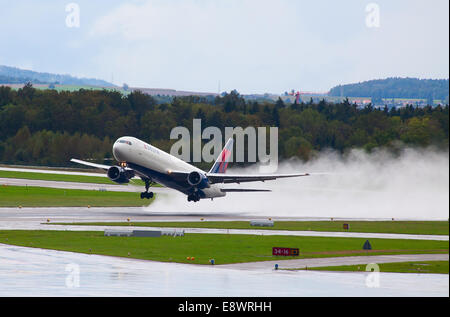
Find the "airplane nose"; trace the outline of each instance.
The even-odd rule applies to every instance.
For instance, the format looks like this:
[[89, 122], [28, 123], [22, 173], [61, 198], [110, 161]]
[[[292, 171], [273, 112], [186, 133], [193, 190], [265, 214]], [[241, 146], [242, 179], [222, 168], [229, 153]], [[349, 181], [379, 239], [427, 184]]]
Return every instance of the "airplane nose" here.
[[125, 152], [123, 148], [123, 144], [117, 143], [116, 142], [113, 146], [113, 155], [117, 161], [126, 161], [125, 157], [124, 156]]

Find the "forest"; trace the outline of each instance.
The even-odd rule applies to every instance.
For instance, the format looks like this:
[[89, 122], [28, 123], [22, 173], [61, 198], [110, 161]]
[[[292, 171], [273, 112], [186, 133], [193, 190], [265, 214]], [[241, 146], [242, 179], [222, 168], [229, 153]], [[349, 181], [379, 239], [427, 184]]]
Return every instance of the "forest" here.
[[103, 90], [56, 91], [35, 89], [30, 83], [16, 90], [0, 85], [0, 162], [10, 164], [21, 164], [55, 166], [70, 166], [69, 160], [73, 157], [100, 161], [111, 158], [111, 146], [119, 136], [134, 136], [168, 152], [175, 141], [169, 138], [171, 129], [177, 126], [185, 127], [192, 131], [193, 118], [202, 119], [202, 127], [214, 126], [220, 128], [224, 136], [224, 127], [278, 127], [279, 139], [278, 146], [279, 160], [295, 157], [307, 161], [323, 150], [331, 149], [344, 153], [353, 148], [361, 148], [367, 151], [382, 147], [394, 150], [404, 146], [419, 147], [435, 146], [448, 151], [449, 137], [449, 106], [429, 106], [420, 108], [409, 106], [398, 109], [378, 109], [370, 105], [361, 108], [345, 99], [342, 103], [304, 103], [287, 105], [280, 99], [275, 102], [247, 101], [236, 91], [213, 98], [191, 96], [174, 98], [169, 102], [160, 103], [153, 97], [138, 91], [123, 95], [119, 92]]
[[354, 84], [342, 85], [337, 86], [331, 89], [329, 93], [330, 96], [364, 97], [371, 97], [372, 99], [391, 98], [422, 99], [426, 99], [429, 101], [436, 99], [444, 101], [448, 104], [449, 92], [449, 79], [429, 79], [407, 78], [388, 78], [384, 79], [372, 80]]

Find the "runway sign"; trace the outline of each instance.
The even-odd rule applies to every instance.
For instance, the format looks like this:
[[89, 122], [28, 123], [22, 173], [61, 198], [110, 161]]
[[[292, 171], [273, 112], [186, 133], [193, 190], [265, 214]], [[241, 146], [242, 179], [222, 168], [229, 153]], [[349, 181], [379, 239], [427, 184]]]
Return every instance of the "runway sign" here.
[[297, 248], [287, 248], [273, 247], [272, 254], [272, 255], [277, 256], [298, 256], [299, 254], [299, 249]]

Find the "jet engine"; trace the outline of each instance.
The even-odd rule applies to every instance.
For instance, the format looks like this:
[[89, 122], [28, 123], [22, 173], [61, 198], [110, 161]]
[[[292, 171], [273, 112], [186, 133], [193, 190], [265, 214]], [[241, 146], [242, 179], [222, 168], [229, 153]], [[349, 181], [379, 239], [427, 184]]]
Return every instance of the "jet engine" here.
[[187, 178], [187, 183], [188, 181], [189, 185], [194, 186], [201, 189], [208, 187], [209, 187], [209, 185], [208, 180], [206, 176], [196, 171], [190, 172]]
[[128, 183], [130, 179], [134, 177], [135, 175], [134, 171], [130, 170], [127, 170], [121, 167], [117, 166], [113, 166], [109, 168], [107, 172], [107, 176], [113, 181], [120, 184]]

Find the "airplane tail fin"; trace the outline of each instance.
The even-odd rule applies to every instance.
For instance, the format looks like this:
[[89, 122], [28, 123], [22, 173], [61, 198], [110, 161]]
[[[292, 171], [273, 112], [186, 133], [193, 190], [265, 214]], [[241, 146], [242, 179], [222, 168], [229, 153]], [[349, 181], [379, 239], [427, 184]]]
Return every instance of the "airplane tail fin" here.
[[225, 145], [219, 156], [210, 170], [209, 173], [225, 173], [232, 153], [233, 147], [233, 138], [230, 138]]

